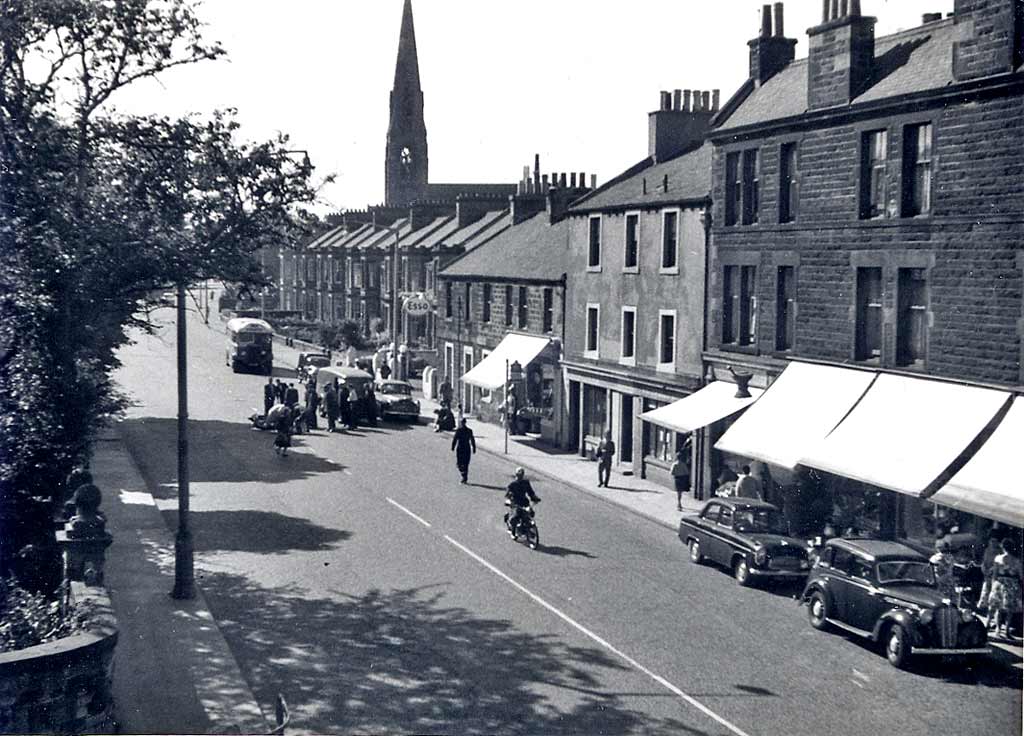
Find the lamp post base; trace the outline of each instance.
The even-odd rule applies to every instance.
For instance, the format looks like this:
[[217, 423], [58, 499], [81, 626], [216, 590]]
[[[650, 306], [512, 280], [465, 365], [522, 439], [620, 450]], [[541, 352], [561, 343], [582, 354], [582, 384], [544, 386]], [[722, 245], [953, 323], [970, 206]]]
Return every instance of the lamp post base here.
[[178, 600], [192, 600], [195, 596], [193, 553], [193, 540], [190, 530], [179, 530], [175, 539], [175, 582], [171, 597]]

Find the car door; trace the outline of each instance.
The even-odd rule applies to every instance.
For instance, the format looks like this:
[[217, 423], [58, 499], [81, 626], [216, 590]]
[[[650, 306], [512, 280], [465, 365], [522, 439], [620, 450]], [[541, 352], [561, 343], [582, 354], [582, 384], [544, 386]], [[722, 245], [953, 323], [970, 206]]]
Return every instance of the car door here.
[[836, 547], [832, 558], [830, 588], [833, 594], [833, 602], [831, 617], [848, 625], [863, 629], [854, 622], [860, 620], [861, 600], [865, 597], [866, 591], [863, 586], [852, 577], [857, 558], [851, 551]]
[[872, 561], [854, 555], [850, 568], [849, 579], [851, 587], [851, 593], [846, 614], [850, 625], [862, 630], [870, 631], [874, 628], [874, 624], [889, 606], [884, 600], [876, 583], [874, 565]]
[[695, 535], [699, 541], [703, 555], [709, 560], [714, 561], [715, 530], [721, 506], [719, 503], [709, 503], [695, 521], [696, 531]]
[[723, 565], [731, 565], [732, 546], [730, 538], [733, 534], [732, 530], [734, 511], [730, 506], [722, 503], [718, 519], [710, 535], [713, 539], [713, 561]]

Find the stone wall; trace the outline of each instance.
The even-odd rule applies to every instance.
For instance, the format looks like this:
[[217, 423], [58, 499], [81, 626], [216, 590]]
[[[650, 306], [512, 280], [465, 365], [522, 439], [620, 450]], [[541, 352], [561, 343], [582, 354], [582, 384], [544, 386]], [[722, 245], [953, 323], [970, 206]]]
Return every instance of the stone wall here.
[[103, 588], [87, 587], [80, 583], [72, 583], [73, 600], [89, 606], [92, 612], [89, 630], [57, 641], [17, 651], [0, 654], [0, 733], [115, 733], [111, 691], [113, 656], [118, 633], [109, 597]]
[[[1024, 246], [1024, 134], [1024, 89], [1019, 85], [995, 88], [953, 105], [947, 100], [861, 119], [838, 119], [715, 147], [714, 172], [716, 223], [713, 232], [714, 258], [709, 279], [709, 347], [767, 357], [804, 357], [840, 362], [854, 361], [856, 267], [881, 266], [884, 278], [882, 367], [895, 367], [896, 280], [899, 267], [928, 269], [927, 354], [923, 372], [940, 376], [1009, 385], [1022, 385], [1021, 342], [1024, 312], [1024, 274], [1019, 254]], [[722, 268], [725, 264], [757, 265], [757, 345], [743, 348], [721, 346]], [[933, 124], [932, 211], [928, 216], [900, 216], [904, 126], [925, 122]], [[728, 227], [721, 225], [725, 190], [725, 156], [728, 151], [759, 148], [761, 160], [759, 224]], [[882, 129], [888, 132], [887, 172], [888, 216], [871, 220], [859, 219], [860, 151], [863, 132]], [[775, 354], [777, 266], [795, 265], [797, 285], [796, 338], [793, 350]], [[799, 213], [794, 223], [778, 224], [780, 144], [794, 141], [799, 144]]]

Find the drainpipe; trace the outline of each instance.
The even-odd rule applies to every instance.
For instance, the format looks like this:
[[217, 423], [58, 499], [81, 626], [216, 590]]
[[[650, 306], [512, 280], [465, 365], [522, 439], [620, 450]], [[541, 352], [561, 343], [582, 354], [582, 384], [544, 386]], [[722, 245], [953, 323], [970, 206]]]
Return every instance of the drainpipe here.
[[[704, 226], [705, 250], [705, 259], [703, 279], [704, 294], [703, 303], [702, 336], [701, 342], [702, 354], [708, 350], [708, 336], [710, 271], [712, 260], [711, 233], [713, 218], [709, 204], [704, 210], [702, 217], [702, 222]], [[706, 427], [699, 430], [699, 441], [694, 443], [695, 456], [693, 462], [695, 472], [693, 473], [695, 498], [699, 496], [702, 501], [706, 495], [706, 466], [710, 459], [710, 448], [709, 429]], [[705, 372], [703, 368], [704, 361], [702, 357], [702, 372], [700, 382], [701, 386], [705, 386]]]

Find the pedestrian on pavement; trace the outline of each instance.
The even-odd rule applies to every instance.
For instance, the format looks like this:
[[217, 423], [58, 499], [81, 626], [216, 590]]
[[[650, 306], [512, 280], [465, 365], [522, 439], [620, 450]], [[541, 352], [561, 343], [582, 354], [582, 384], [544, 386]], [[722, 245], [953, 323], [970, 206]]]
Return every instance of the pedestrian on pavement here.
[[943, 595], [953, 598], [956, 594], [957, 579], [954, 565], [955, 561], [950, 541], [946, 538], [941, 538], [935, 541], [936, 552], [929, 560], [933, 567], [937, 586]]
[[264, 415], [266, 415], [275, 402], [276, 394], [276, 389], [274, 385], [272, 377], [268, 377], [268, 381], [264, 386]]
[[439, 388], [439, 393], [441, 401], [441, 405], [449, 408], [450, 410], [452, 404], [453, 390], [452, 385], [446, 375]]
[[287, 389], [285, 396], [285, 404], [291, 407], [296, 406], [299, 402], [299, 393], [297, 388], [295, 388], [294, 383], [289, 383]]
[[993, 578], [988, 603], [988, 614], [986, 624], [994, 626], [996, 635], [1009, 639], [1011, 626], [1015, 615], [1022, 609], [1022, 586], [1021, 582], [1022, 570], [1022, 561], [1016, 552], [1013, 540], [1008, 537], [1003, 539], [1001, 546], [1002, 551], [994, 560]]
[[337, 384], [336, 379], [334, 383], [325, 385], [323, 392], [323, 400], [327, 422], [327, 431], [331, 433], [335, 432], [339, 409], [338, 400]]
[[352, 425], [352, 409], [350, 401], [350, 389], [342, 382], [338, 388], [337, 397], [341, 424], [343, 428], [350, 428]]
[[677, 496], [677, 511], [683, 511], [681, 501], [683, 494], [689, 490], [689, 468], [686, 462], [686, 454], [685, 449], [681, 448], [676, 453], [676, 458], [670, 469], [671, 476], [672, 475]]
[[468, 427], [465, 419], [461, 419], [458, 427], [454, 432], [451, 445], [451, 449], [456, 452], [456, 462], [458, 470], [461, 475], [461, 483], [468, 483], [468, 472], [472, 454], [476, 453], [476, 444], [474, 435], [471, 429]]
[[616, 451], [615, 443], [612, 438], [612, 431], [607, 431], [597, 447], [596, 453], [598, 460], [598, 486], [608, 487], [613, 457]]
[[751, 470], [750, 466], [746, 464], [742, 466], [741, 471], [736, 481], [735, 492], [735, 497], [761, 500], [761, 484], [759, 480], [751, 474]]

